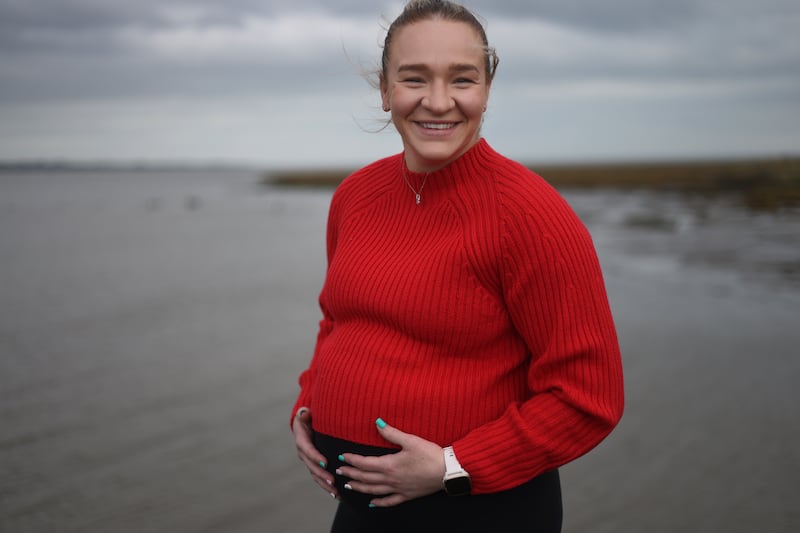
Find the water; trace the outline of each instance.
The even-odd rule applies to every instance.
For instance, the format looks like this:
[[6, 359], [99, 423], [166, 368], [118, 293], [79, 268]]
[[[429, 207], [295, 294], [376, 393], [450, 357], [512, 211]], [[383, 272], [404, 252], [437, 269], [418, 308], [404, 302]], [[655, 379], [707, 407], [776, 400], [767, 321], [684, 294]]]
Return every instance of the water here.
[[[296, 394], [296, 378], [312, 351], [318, 313], [315, 300], [324, 274], [324, 226], [330, 191], [291, 191], [260, 188], [254, 171], [160, 171], [0, 173], [0, 532], [185, 532], [326, 531], [335, 504], [310, 481], [296, 458], [288, 428], [289, 410]], [[662, 193], [566, 192], [592, 232], [605, 270], [626, 364], [627, 411], [617, 431], [596, 450], [563, 469], [566, 532], [799, 531], [800, 409], [795, 385], [800, 379], [798, 352], [800, 304], [800, 213], [751, 213], [724, 199], [711, 202]]]

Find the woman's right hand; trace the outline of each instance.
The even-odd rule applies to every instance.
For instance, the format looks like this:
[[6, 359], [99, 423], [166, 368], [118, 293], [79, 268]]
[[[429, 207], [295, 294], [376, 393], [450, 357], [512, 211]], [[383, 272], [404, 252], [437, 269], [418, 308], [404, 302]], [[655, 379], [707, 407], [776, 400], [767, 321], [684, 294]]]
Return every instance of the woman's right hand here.
[[333, 484], [334, 480], [333, 475], [325, 469], [329, 461], [317, 450], [312, 441], [311, 412], [308, 408], [302, 407], [298, 411], [292, 422], [292, 429], [294, 436], [299, 459], [305, 464], [315, 482], [329, 494], [334, 498], [338, 498], [338, 493]]

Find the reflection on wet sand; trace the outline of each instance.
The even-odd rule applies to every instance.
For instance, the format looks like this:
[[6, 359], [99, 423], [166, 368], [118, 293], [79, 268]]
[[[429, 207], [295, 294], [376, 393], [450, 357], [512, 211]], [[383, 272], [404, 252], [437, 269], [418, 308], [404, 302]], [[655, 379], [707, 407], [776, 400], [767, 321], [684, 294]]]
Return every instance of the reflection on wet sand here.
[[[77, 531], [152, 532], [237, 531], [326, 531], [335, 505], [297, 461], [288, 430], [288, 413], [297, 390], [296, 379], [311, 354], [319, 312], [315, 301], [324, 275], [324, 226], [330, 190], [297, 190], [258, 187], [255, 172], [0, 173], [0, 531]], [[627, 409], [619, 429], [596, 450], [563, 469], [566, 530], [574, 533], [707, 531], [788, 533], [799, 531], [800, 406], [797, 400], [800, 299], [800, 213], [789, 209], [748, 211], [734, 198], [645, 190], [569, 188], [564, 193], [591, 230], [603, 265], [625, 361]]]

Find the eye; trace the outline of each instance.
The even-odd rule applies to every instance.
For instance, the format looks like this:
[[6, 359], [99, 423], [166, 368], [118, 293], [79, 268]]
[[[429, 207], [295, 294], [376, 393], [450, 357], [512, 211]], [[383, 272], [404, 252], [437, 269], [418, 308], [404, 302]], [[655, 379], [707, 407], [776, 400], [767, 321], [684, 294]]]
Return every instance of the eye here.
[[469, 78], [458, 78], [454, 80], [454, 84], [461, 86], [466, 86], [476, 84], [477, 82], [476, 80]]
[[401, 82], [408, 84], [420, 84], [425, 83], [423, 79], [419, 77], [409, 77], [402, 79]]

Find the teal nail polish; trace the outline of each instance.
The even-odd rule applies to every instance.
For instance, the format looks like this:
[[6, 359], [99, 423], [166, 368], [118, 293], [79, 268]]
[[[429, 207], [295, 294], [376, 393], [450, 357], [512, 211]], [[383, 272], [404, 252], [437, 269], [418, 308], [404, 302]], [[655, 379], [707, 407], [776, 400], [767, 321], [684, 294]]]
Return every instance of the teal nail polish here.
[[387, 423], [380, 418], [379, 417], [376, 421], [376, 425], [381, 429], [383, 429], [386, 427]]
[[367, 506], [370, 508], [374, 508], [377, 507], [373, 504], [371, 503]]
[[324, 461], [320, 461], [319, 464], [322, 468], [326, 468], [326, 463]]
[[344, 463], [345, 461], [345, 459], [343, 455], [341, 454], [337, 456], [339, 461]]

